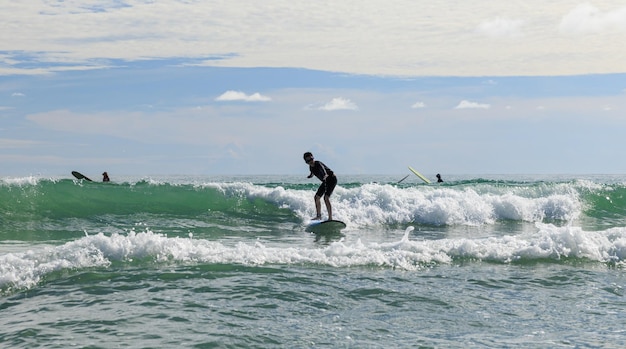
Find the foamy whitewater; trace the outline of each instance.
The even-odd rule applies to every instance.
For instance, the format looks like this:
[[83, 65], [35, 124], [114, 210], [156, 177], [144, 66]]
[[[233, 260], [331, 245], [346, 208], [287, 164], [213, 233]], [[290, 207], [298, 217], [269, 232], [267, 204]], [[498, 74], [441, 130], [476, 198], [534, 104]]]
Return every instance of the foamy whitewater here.
[[165, 177], [120, 177], [107, 184], [67, 178], [0, 178], [0, 346], [10, 348], [270, 348], [391, 348], [622, 348], [626, 346], [626, 315], [624, 263], [626, 256], [626, 176], [444, 176], [444, 184], [426, 184], [412, 176], [399, 183], [402, 176], [342, 176], [332, 197], [334, 217], [348, 224], [342, 232], [316, 235], [305, 230], [315, 212], [313, 196], [319, 182], [295, 176]]

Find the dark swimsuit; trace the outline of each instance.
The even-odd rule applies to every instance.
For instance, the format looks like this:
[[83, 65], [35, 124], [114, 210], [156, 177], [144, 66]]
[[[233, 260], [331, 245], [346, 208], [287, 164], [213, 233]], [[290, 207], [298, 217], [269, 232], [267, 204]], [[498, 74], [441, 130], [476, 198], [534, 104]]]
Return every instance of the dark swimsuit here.
[[[337, 184], [337, 178], [332, 170], [320, 161], [315, 161], [313, 167], [310, 167], [311, 173], [313, 173], [316, 177], [322, 181], [315, 195], [320, 197], [324, 195], [330, 196], [334, 190], [334, 189]], [[324, 177], [327, 175], [329, 176], [324, 181]]]

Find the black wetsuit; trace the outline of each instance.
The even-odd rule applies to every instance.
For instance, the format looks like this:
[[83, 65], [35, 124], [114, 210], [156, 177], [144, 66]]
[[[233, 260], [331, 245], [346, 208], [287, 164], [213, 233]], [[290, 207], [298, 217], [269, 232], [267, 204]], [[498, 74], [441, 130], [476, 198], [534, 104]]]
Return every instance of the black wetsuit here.
[[[322, 181], [322, 182], [315, 195], [320, 197], [324, 195], [330, 196], [334, 190], [334, 189], [337, 184], [337, 178], [332, 170], [320, 161], [314, 161], [313, 166], [310, 166], [311, 174], [315, 176]], [[326, 179], [323, 178], [326, 177]]]

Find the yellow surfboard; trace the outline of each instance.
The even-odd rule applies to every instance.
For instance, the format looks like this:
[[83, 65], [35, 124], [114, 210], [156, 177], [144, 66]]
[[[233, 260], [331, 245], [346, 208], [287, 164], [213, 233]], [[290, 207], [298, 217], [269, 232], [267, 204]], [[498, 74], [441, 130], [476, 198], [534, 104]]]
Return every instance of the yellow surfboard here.
[[430, 181], [425, 177], [417, 171], [410, 166], [408, 166], [409, 170], [413, 172], [416, 176], [423, 180], [425, 183], [430, 184]]

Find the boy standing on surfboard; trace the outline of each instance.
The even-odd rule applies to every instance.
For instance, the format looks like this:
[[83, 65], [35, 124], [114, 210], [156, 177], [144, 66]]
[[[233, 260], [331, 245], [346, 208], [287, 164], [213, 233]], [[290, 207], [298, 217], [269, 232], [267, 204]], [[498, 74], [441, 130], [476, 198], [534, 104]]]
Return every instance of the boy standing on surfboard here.
[[321, 204], [320, 200], [323, 194], [328, 214], [328, 220], [332, 220], [332, 207], [329, 199], [337, 183], [337, 178], [332, 170], [320, 161], [315, 160], [311, 152], [305, 152], [303, 156], [305, 162], [309, 165], [310, 173], [306, 178], [311, 178], [315, 175], [318, 179], [322, 181], [315, 195], [316, 217], [312, 220], [321, 220]]

